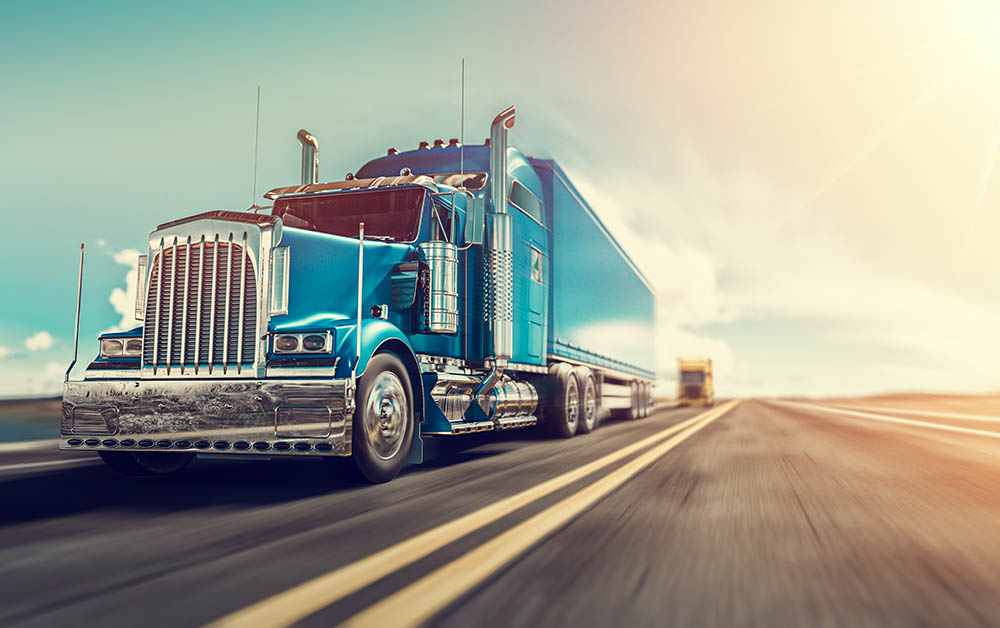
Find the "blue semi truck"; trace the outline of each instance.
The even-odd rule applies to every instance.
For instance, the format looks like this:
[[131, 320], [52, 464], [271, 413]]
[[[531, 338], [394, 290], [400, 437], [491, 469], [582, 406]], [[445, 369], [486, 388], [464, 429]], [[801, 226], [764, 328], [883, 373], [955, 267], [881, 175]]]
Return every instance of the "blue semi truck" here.
[[315, 455], [336, 463], [351, 458], [350, 471], [371, 482], [388, 482], [407, 463], [420, 463], [426, 440], [538, 425], [556, 438], [592, 432], [606, 411], [634, 420], [647, 415], [652, 407], [654, 299], [649, 284], [554, 160], [530, 158], [506, 142], [515, 114], [513, 106], [497, 115], [485, 145], [462, 146], [457, 140], [426, 142], [410, 152], [391, 149], [342, 181], [319, 182], [318, 140], [301, 130], [302, 183], [266, 193], [274, 206], [246, 211], [210, 211], [159, 225], [149, 236], [147, 254], [140, 257], [135, 329], [100, 335], [100, 353], [88, 366], [83, 380], [65, 382], [60, 448], [67, 450], [96, 450], [109, 466], [128, 474], [149, 475], [176, 472], [198, 454]]

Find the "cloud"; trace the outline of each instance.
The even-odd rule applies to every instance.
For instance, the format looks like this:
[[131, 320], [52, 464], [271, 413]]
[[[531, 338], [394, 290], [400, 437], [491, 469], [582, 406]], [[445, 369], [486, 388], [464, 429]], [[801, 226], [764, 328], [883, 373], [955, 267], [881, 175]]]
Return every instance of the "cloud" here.
[[4, 346], [0, 346], [0, 361], [6, 360], [10, 355], [10, 349]]
[[676, 169], [669, 176], [647, 177], [610, 172], [601, 175], [607, 181], [629, 180], [629, 185], [615, 188], [613, 194], [574, 170], [569, 176], [657, 289], [658, 309], [657, 349], [661, 381], [674, 379], [675, 356], [713, 356], [721, 394], [850, 394], [889, 389], [992, 390], [1000, 383], [1000, 372], [992, 366], [1000, 349], [1000, 339], [994, 307], [931, 283], [917, 271], [909, 275], [862, 256], [853, 240], [833, 223], [832, 214], [819, 208], [803, 212], [797, 197], [750, 173], [718, 173], [691, 151], [680, 151]]
[[35, 334], [25, 339], [24, 343], [27, 349], [33, 352], [46, 350], [52, 347], [54, 341], [51, 335], [46, 331], [40, 331]]
[[113, 254], [113, 258], [116, 262], [129, 268], [125, 276], [125, 289], [118, 287], [114, 288], [109, 297], [109, 301], [117, 313], [122, 317], [120, 322], [101, 333], [127, 330], [135, 327], [137, 322], [135, 318], [135, 307], [137, 292], [138, 271], [137, 266], [140, 253], [134, 249], [126, 249]]

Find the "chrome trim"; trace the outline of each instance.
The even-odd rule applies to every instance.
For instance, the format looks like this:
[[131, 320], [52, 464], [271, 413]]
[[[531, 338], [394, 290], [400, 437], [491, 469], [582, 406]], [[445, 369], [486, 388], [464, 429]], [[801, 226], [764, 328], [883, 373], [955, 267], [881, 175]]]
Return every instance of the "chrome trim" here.
[[[175, 300], [177, 283], [177, 277], [176, 268], [179, 255], [178, 242], [178, 237], [175, 235], [172, 246], [173, 252], [171, 268], [171, 279], [170, 286], [171, 290], [170, 301], [170, 310], [168, 314], [168, 332], [166, 358], [166, 371], [168, 376], [170, 375], [172, 359], [174, 317], [173, 306]], [[159, 316], [160, 312], [155, 313]]]
[[357, 284], [357, 306], [356, 327], [355, 331], [356, 339], [356, 356], [352, 371], [353, 378], [355, 379], [355, 385], [357, 385], [356, 381], [359, 376], [357, 372], [358, 366], [360, 362], [362, 345], [362, 311], [363, 289], [363, 271], [364, 253], [363, 249], [364, 241], [364, 222], [359, 222], [359, 229], [358, 269]]
[[296, 137], [301, 145], [302, 158], [301, 169], [301, 185], [314, 184], [318, 182], [318, 169], [319, 165], [318, 146], [318, 140], [305, 129], [300, 129]]
[[137, 291], [135, 309], [135, 316], [136, 320], [143, 320], [145, 315], [146, 301], [146, 279], [148, 268], [148, 255], [139, 255], [137, 263]]
[[[219, 235], [216, 231], [213, 241], [214, 258], [212, 275], [210, 320], [209, 333], [211, 335], [215, 333], [216, 302], [216, 298], [218, 279], [219, 253]], [[211, 376], [214, 363], [214, 339], [209, 345], [209, 350], [208, 371]]]
[[[351, 424], [347, 393], [349, 380], [343, 379], [265, 381], [261, 380], [138, 380], [133, 375], [132, 379], [72, 382], [65, 384], [60, 449], [73, 448], [67, 442], [73, 433], [73, 421], [76, 408], [104, 408], [105, 433], [114, 434], [117, 440], [170, 440], [172, 449], [189, 449], [195, 452], [194, 441], [223, 439], [228, 442], [287, 442], [290, 446], [283, 453], [308, 453], [294, 449], [295, 440], [311, 442], [310, 452], [323, 455], [350, 455]], [[332, 416], [328, 431], [323, 420], [323, 431], [332, 434], [324, 440], [331, 444], [330, 449], [315, 449], [317, 435], [312, 433], [315, 412], [294, 417], [295, 407], [325, 407]], [[86, 429], [91, 432], [101, 427], [95, 415]], [[91, 448], [114, 449], [120, 445], [102, 443]], [[287, 438], [277, 438], [276, 433], [287, 434]], [[286, 407], [277, 414], [275, 408]], [[288, 433], [301, 430], [302, 435]]]
[[[318, 355], [332, 352], [332, 336], [331, 332], [327, 330], [322, 331], [308, 332], [269, 332], [271, 352], [277, 355]], [[298, 338], [298, 349], [289, 351], [278, 350], [275, 341], [279, 336], [293, 336]], [[323, 348], [315, 351], [302, 349], [304, 337], [314, 335], [322, 335], [325, 339]]]
[[537, 424], [537, 417], [532, 415], [530, 416], [526, 416], [510, 417], [497, 420], [497, 430], [503, 430], [533, 426]]
[[139, 368], [134, 369], [104, 369], [96, 370], [86, 369], [84, 376], [86, 380], [102, 380], [106, 379], [111, 380], [134, 379], [138, 378], [139, 374]]
[[512, 357], [513, 316], [512, 307], [512, 285], [513, 281], [511, 220], [507, 210], [507, 131], [514, 126], [515, 108], [511, 106], [497, 115], [491, 124], [490, 135], [490, 160], [489, 164], [491, 177], [490, 190], [492, 207], [486, 221], [489, 232], [485, 273], [484, 316], [487, 334], [486, 355], [493, 360], [493, 366], [502, 369], [502, 361]]
[[70, 374], [78, 359], [79, 331], [80, 313], [81, 309], [82, 289], [83, 268], [84, 260], [84, 243], [81, 243], [78, 276], [78, 288], [75, 319], [74, 344], [74, 349], [73, 358], [65, 373], [64, 382], [68, 382]]
[[[156, 299], [157, 311], [156, 316], [158, 317], [161, 309], [162, 301], [163, 271], [165, 244], [165, 238], [161, 236], [158, 251], [155, 258], [159, 260], [158, 278]], [[154, 376], [157, 372], [160, 338], [160, 326], [158, 322], [154, 327], [153, 367]], [[144, 325], [144, 335], [147, 326]]]
[[230, 324], [233, 262], [233, 233], [230, 231], [227, 244], [227, 267], [226, 280], [225, 303], [225, 319], [223, 323], [223, 373], [226, 374], [228, 370], [229, 357]]
[[[267, 289], [268, 315], [273, 316], [284, 315], [288, 313], [288, 297], [290, 274], [290, 247], [274, 247], [271, 252], [270, 258], [271, 270]], [[275, 280], [279, 265], [274, 261], [279, 258], [282, 260], [280, 266], [281, 275], [280, 282], [281, 293], [280, 302], [280, 307], [275, 307]]]
[[418, 248], [422, 251], [430, 271], [429, 299], [426, 305], [427, 329], [433, 333], [455, 334], [458, 329], [458, 260], [457, 247], [449, 242], [431, 241], [419, 244]]
[[[244, 337], [243, 329], [244, 325], [245, 305], [246, 279], [246, 265], [248, 253], [247, 246], [247, 232], [243, 231], [242, 248], [240, 279], [240, 291], [237, 335], [238, 333], [237, 372], [241, 373], [243, 359]], [[230, 257], [232, 257], [232, 251], [230, 251]]]
[[[196, 338], [200, 339], [201, 335], [202, 315], [202, 300], [201, 296], [203, 293], [206, 243], [204, 234], [202, 234], [199, 243], [201, 251], [201, 257], [199, 266], [198, 285], [198, 291], [199, 297], [197, 301], [196, 324]], [[200, 341], [195, 341], [195, 374], [198, 374], [200, 362]]]
[[[188, 302], [190, 298], [190, 284], [191, 246], [191, 236], [187, 235], [185, 243], [186, 248], [184, 280], [185, 284], [184, 295], [184, 301], [182, 311], [181, 341], [180, 362], [181, 373], [183, 374], [186, 362], [186, 350]], [[194, 344], [198, 343], [197, 337]], [[175, 251], [175, 261], [177, 256]]]
[[329, 378], [334, 376], [336, 371], [337, 365], [332, 366], [314, 367], [277, 367], [271, 366], [266, 368], [266, 378], [289, 378], [316, 377]]
[[[277, 219], [270, 224], [247, 227], [222, 218], [208, 218], [168, 225], [150, 235], [150, 254], [160, 256], [150, 276], [157, 275], [155, 283], [148, 277], [145, 284], [158, 291], [154, 296], [146, 292], [147, 311], [155, 307], [161, 316], [148, 311], [144, 327], [142, 375], [144, 379], [164, 377], [192, 379], [196, 377], [264, 377], [268, 347], [265, 333], [271, 318], [265, 300], [272, 267], [271, 252], [274, 243], [280, 242], [281, 224]], [[165, 347], [170, 350], [166, 358], [170, 364], [168, 373], [160, 357]], [[168, 265], [165, 258], [175, 237], [174, 257]], [[234, 246], [242, 246], [238, 273]], [[200, 264], [193, 257], [193, 246], [200, 246]], [[177, 339], [173, 333], [181, 333], [181, 349], [175, 354]], [[224, 260], [221, 253], [222, 246], [229, 246], [229, 258]], [[225, 297], [226, 305], [217, 313], [218, 299]], [[224, 367], [220, 373], [214, 370], [216, 358]], [[171, 336], [168, 347], [161, 336], [169, 331]], [[182, 263], [177, 260], [177, 254], [189, 255]], [[171, 298], [170, 312], [160, 312], [167, 304]], [[188, 345], [195, 333], [193, 353]], [[213, 272], [207, 282], [205, 274], [210, 267]], [[234, 323], [230, 317], [239, 313], [240, 319]], [[195, 368], [188, 369], [193, 354]], [[210, 256], [205, 249], [213, 246], [213, 252]], [[184, 304], [175, 302], [183, 294]], [[241, 334], [234, 343], [233, 332]], [[203, 343], [207, 345], [207, 352], [200, 349]], [[239, 290], [232, 284], [240, 281]], [[173, 279], [169, 275], [175, 267]], [[194, 325], [189, 319], [195, 315]], [[207, 372], [200, 369], [208, 365]]]

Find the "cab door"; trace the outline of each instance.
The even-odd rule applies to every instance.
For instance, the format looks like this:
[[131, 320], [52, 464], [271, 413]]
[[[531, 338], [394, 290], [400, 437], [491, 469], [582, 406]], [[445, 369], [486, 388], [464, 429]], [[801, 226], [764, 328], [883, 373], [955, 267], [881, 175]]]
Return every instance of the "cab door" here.
[[547, 230], [544, 224], [544, 208], [539, 196], [515, 178], [509, 192], [509, 211], [512, 218], [513, 238], [514, 328], [513, 362], [541, 365], [545, 364], [545, 351], [548, 309], [549, 259]]

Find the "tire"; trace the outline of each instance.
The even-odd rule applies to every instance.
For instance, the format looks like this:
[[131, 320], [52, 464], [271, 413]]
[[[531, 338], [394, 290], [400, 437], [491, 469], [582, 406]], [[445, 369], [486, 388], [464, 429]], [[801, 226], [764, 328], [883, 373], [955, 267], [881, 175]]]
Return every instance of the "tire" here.
[[641, 417], [646, 419], [650, 414], [650, 387], [647, 381], [641, 384], [641, 392], [640, 407]]
[[378, 353], [370, 359], [356, 391], [356, 406], [352, 423], [352, 457], [354, 466], [363, 479], [372, 484], [388, 482], [396, 476], [404, 465], [408, 457], [414, 430], [413, 393], [407, 370], [398, 357], [391, 353]]
[[576, 434], [588, 434], [598, 427], [598, 411], [597, 392], [595, 378], [589, 369], [582, 367], [577, 369], [575, 374], [579, 385], [579, 407]]
[[99, 454], [102, 460], [110, 467], [123, 475], [139, 477], [168, 475], [178, 472], [190, 463], [195, 457], [195, 453], [167, 453], [133, 452], [100, 451]]
[[631, 391], [631, 406], [629, 410], [629, 419], [634, 421], [639, 419], [641, 416], [639, 408], [640, 404], [640, 384], [634, 380], [630, 385]]
[[576, 434], [578, 428], [580, 407], [579, 398], [579, 383], [573, 369], [564, 364], [557, 364], [550, 372], [550, 386], [548, 387], [551, 392], [550, 402], [545, 409], [545, 420], [548, 431], [553, 437], [566, 439], [571, 438]]

